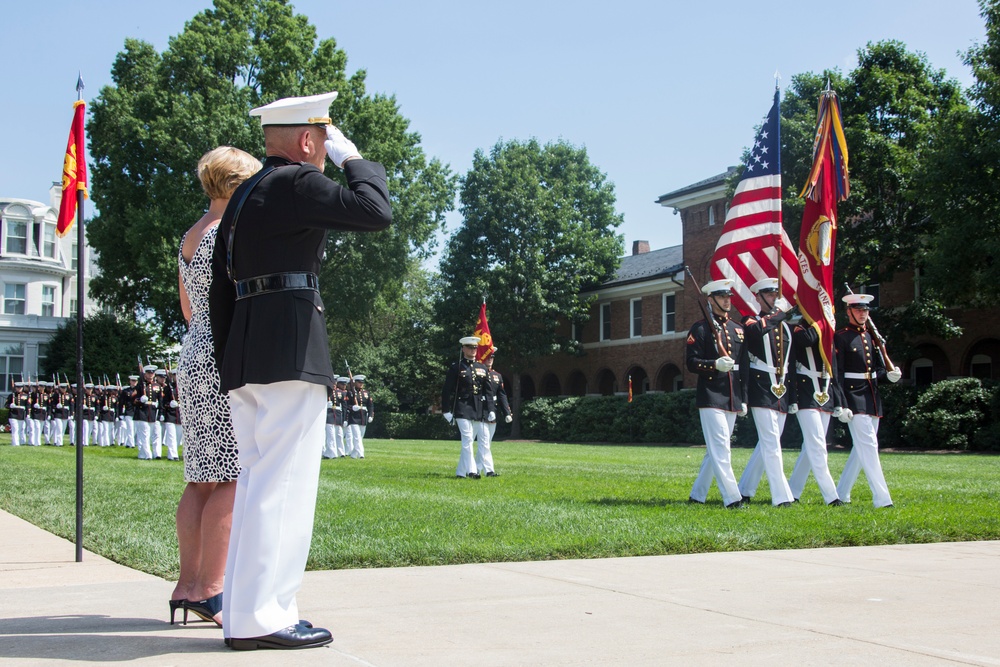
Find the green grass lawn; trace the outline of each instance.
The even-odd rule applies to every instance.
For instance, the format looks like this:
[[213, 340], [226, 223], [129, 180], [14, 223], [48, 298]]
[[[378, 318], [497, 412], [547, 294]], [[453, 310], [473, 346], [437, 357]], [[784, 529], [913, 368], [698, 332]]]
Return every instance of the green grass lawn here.
[[[967, 540], [1000, 539], [1000, 456], [964, 454], [883, 453], [882, 462], [896, 508], [874, 510], [863, 473], [855, 487], [850, 507], [826, 508], [812, 478], [800, 503], [788, 509], [771, 508], [765, 476], [753, 505], [740, 511], [725, 510], [714, 485], [707, 505], [689, 505], [686, 500], [705, 449], [680, 447], [602, 446], [498, 441], [492, 449], [501, 477], [478, 480], [455, 479], [459, 442], [368, 440], [365, 460], [324, 460], [309, 569], [323, 569], [599, 557]], [[182, 463], [136, 460], [134, 449], [88, 447], [85, 451], [85, 547], [123, 564], [167, 578], [177, 577], [174, 513], [184, 485]], [[72, 447], [9, 448], [9, 434], [0, 436], [0, 507], [71, 541], [75, 534], [75, 451]], [[835, 480], [844, 466], [847, 452], [832, 452], [829, 464]], [[733, 450], [736, 475], [742, 472], [751, 450]], [[790, 474], [798, 451], [785, 452], [785, 471]]]

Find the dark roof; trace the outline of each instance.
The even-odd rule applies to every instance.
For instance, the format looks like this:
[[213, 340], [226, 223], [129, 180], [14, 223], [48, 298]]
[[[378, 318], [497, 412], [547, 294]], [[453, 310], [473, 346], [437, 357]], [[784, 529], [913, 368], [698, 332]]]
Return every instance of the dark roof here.
[[724, 182], [728, 180], [739, 167], [729, 167], [726, 172], [711, 177], [660, 196], [655, 202], [659, 204], [665, 201], [684, 195], [699, 191]]
[[683, 269], [683, 244], [639, 254], [623, 257], [614, 277], [600, 286], [603, 288], [638, 282], [675, 274]]

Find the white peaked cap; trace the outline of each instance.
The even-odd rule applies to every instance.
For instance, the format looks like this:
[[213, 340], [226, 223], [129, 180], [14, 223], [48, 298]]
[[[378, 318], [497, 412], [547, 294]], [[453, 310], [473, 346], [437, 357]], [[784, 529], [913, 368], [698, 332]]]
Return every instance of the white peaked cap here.
[[460, 339], [459, 342], [462, 345], [480, 345], [480, 338], [476, 336], [467, 336]]
[[721, 279], [719, 280], [711, 281], [702, 286], [701, 291], [707, 295], [713, 295], [724, 292], [730, 292], [734, 284], [733, 279]]
[[329, 106], [338, 95], [337, 90], [332, 92], [309, 96], [283, 98], [266, 105], [250, 110], [250, 116], [260, 117], [261, 125], [290, 125], [331, 124], [329, 113]]
[[755, 295], [761, 291], [778, 291], [778, 278], [765, 278], [758, 281], [749, 288]]
[[848, 294], [843, 297], [843, 302], [849, 306], [862, 307], [869, 307], [874, 298], [874, 295], [864, 294]]
[[155, 372], [158, 368], [154, 365], [147, 365], [143, 367], [143, 371], [146, 372]]
[[358, 375], [354, 375], [353, 380], [356, 381], [364, 382], [366, 378], [366, 376], [362, 374], [356, 374]]

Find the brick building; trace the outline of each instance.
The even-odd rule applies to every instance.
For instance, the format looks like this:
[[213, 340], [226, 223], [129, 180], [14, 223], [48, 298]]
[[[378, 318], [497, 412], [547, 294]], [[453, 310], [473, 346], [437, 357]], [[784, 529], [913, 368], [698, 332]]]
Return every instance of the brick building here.
[[[737, 169], [733, 166], [725, 172], [660, 196], [655, 202], [674, 211], [682, 227], [682, 245], [652, 251], [646, 241], [634, 241], [631, 254], [623, 258], [615, 277], [588, 294], [595, 296], [588, 322], [578, 327], [564, 322], [562, 334], [574, 336], [583, 350], [579, 356], [559, 353], [539, 360], [532, 371], [521, 375], [522, 397], [573, 395], [608, 395], [626, 392], [630, 376], [635, 394], [651, 391], [667, 392], [695, 385], [697, 379], [684, 368], [686, 334], [692, 324], [702, 317], [699, 302], [701, 295], [686, 278], [683, 267], [688, 266], [700, 281], [707, 280], [709, 263], [719, 238], [727, 211], [726, 185]], [[910, 341], [917, 353], [910, 359], [891, 359], [911, 382], [921, 385], [957, 376], [1000, 379], [1000, 310], [955, 310], [948, 313], [963, 329], [963, 335], [950, 341], [922, 335]], [[885, 284], [863, 286], [863, 290], [876, 295], [876, 306], [887, 308], [912, 301], [919, 293], [919, 276], [898, 274]]]

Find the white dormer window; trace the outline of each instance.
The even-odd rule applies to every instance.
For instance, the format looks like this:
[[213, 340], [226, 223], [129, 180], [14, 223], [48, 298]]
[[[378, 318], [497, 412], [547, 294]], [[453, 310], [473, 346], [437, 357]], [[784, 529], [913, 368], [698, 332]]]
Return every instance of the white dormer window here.
[[8, 220], [4, 221], [5, 236], [4, 251], [5, 254], [27, 254], [28, 228], [27, 221]]

